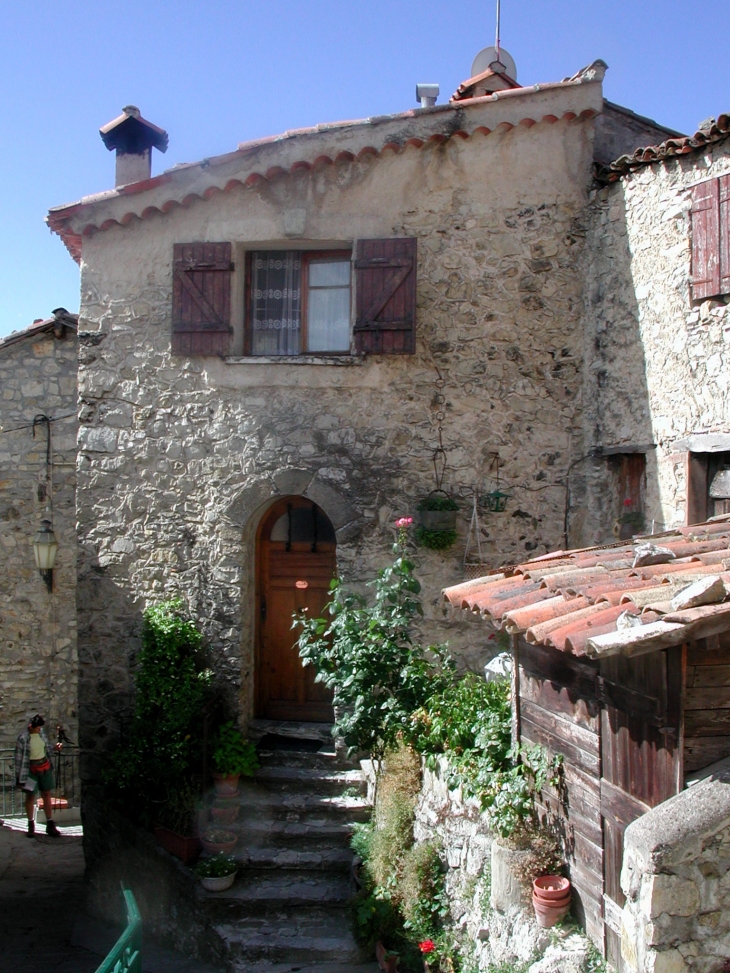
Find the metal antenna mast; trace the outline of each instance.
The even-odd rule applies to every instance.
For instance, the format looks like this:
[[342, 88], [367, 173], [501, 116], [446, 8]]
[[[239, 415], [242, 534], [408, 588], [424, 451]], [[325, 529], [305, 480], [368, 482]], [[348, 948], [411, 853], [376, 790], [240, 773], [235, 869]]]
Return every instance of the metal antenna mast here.
[[501, 0], [496, 0], [496, 37], [495, 42], [496, 60], [500, 62], [500, 30], [501, 8]]

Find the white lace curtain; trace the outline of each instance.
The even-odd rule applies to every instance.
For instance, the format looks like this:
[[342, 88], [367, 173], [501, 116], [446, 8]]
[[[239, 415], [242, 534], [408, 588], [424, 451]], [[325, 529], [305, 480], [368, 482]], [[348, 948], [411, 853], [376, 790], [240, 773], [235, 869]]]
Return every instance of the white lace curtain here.
[[252, 350], [253, 355], [295, 355], [300, 353], [301, 315], [301, 254], [297, 252], [263, 251], [252, 254], [251, 296]]

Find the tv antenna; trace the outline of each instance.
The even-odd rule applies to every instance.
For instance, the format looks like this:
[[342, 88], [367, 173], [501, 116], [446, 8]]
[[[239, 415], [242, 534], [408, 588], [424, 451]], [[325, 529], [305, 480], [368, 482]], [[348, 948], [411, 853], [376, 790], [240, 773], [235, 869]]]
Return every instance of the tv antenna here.
[[517, 75], [515, 61], [508, 52], [501, 47], [501, 0], [496, 0], [496, 20], [495, 45], [483, 49], [476, 56], [472, 64], [471, 77], [475, 77], [488, 69], [492, 70], [495, 74], [504, 74], [515, 82]]

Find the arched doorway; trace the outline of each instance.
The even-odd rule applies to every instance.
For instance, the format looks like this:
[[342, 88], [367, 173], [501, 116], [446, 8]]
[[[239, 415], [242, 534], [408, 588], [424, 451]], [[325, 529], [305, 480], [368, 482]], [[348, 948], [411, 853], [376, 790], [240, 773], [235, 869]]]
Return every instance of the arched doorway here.
[[297, 632], [292, 627], [292, 615], [305, 609], [311, 617], [319, 616], [329, 599], [329, 585], [336, 572], [336, 544], [334, 528], [324, 512], [312, 501], [300, 496], [286, 498], [275, 503], [263, 518], [257, 534], [257, 631], [256, 674], [257, 716], [262, 718], [319, 722], [333, 722], [331, 694], [322, 684], [314, 682], [315, 669], [303, 666], [296, 645]]

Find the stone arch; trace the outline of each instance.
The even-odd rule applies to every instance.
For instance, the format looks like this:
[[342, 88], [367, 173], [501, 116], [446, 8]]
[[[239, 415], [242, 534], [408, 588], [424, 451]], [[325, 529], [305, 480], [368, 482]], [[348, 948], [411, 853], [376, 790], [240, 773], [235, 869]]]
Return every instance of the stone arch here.
[[240, 491], [227, 508], [224, 516], [233, 525], [245, 530], [251, 523], [253, 518], [258, 519], [271, 502], [283, 496], [302, 496], [317, 504], [325, 513], [334, 526], [338, 545], [352, 542], [358, 537], [364, 526], [362, 514], [338, 490], [316, 473], [302, 468], [285, 468], [269, 476], [249, 480], [248, 484]]

